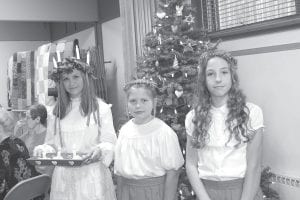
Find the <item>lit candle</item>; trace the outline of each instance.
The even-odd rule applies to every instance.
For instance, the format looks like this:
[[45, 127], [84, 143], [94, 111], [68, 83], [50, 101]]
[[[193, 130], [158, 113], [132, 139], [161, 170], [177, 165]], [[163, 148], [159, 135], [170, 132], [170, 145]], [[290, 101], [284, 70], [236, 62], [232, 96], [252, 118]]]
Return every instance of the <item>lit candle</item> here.
[[56, 51], [57, 57], [57, 62], [61, 62], [60, 52], [58, 51]]
[[76, 59], [80, 59], [80, 54], [78, 45], [76, 45]]
[[43, 159], [46, 159], [47, 157], [47, 152], [45, 151], [43, 151], [42, 156]]
[[163, 111], [163, 106], [160, 111], [161, 114]]
[[86, 62], [88, 66], [90, 63], [90, 52], [88, 50], [87, 55]]
[[56, 159], [63, 159], [62, 155], [61, 154], [61, 147], [58, 147], [58, 149]]
[[53, 62], [54, 68], [57, 68], [57, 63], [55, 58], [53, 56]]

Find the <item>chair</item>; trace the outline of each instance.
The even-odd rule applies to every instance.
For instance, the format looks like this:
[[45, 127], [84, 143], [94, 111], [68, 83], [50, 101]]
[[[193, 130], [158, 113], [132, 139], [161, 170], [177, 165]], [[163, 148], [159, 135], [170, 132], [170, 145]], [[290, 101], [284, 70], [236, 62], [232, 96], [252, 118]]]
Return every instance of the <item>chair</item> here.
[[49, 189], [51, 181], [50, 180], [50, 176], [49, 176], [45, 174], [41, 174], [43, 175], [36, 176], [22, 181], [17, 184], [9, 190], [4, 199], [5, 200], [29, 200], [47, 193]]

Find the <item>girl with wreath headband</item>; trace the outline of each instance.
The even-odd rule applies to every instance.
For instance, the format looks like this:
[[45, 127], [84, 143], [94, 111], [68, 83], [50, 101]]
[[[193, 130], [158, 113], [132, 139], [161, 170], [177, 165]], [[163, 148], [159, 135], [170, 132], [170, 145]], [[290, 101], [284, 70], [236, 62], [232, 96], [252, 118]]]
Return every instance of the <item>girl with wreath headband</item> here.
[[114, 146], [116, 141], [116, 136], [114, 128], [110, 105], [105, 103], [102, 99], [96, 97], [94, 89], [92, 69], [90, 65], [79, 59], [77, 54], [76, 58], [65, 58], [62, 63], [58, 62], [58, 66], [50, 76], [57, 84], [58, 92], [58, 96], [57, 103], [53, 111], [54, 119], [49, 124], [45, 141], [45, 144], [36, 147], [34, 151], [34, 156], [41, 156], [48, 152], [57, 152], [59, 151], [68, 153], [77, 152], [86, 154], [83, 158], [84, 162], [83, 165], [76, 167], [55, 166], [52, 177], [50, 200], [116, 200], [111, 174], [108, 167], [112, 161], [113, 157]]
[[156, 103], [156, 84], [150, 80], [144, 79], [138, 79], [126, 84], [125, 89], [127, 96], [127, 104], [129, 113], [134, 117], [121, 127], [115, 149], [115, 158], [114, 169], [117, 176], [117, 194], [118, 200], [175, 200], [179, 173], [184, 162], [178, 140], [177, 134], [165, 123], [161, 120], [155, 117]]
[[260, 107], [247, 101], [245, 96], [239, 87], [239, 83], [236, 68], [237, 61], [229, 53], [218, 50], [210, 50], [201, 55], [196, 92], [196, 100], [194, 109], [187, 114], [186, 119], [187, 144], [186, 165], [186, 169], [188, 177], [195, 192], [197, 197], [202, 200], [262, 200], [262, 193], [260, 187], [260, 181], [262, 150], [263, 115]]

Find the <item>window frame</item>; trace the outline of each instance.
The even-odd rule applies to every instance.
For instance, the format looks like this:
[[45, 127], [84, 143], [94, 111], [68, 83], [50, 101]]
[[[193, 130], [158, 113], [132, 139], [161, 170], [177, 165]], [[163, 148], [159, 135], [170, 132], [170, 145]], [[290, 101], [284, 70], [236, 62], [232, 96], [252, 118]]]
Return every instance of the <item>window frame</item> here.
[[[233, 38], [251, 34], [251, 35], [272, 30], [272, 31], [277, 29], [282, 30], [285, 28], [300, 27], [300, 0], [295, 0], [296, 6], [296, 14], [294, 15], [283, 17], [265, 21], [253, 23], [254, 24], [248, 24], [221, 30], [210, 32], [208, 32], [208, 36], [212, 39], [221, 38]], [[196, 7], [196, 26], [199, 28], [204, 28], [203, 25], [204, 24], [202, 14], [201, 15], [202, 7], [202, 1], [204, 0], [191, 0], [192, 6]]]

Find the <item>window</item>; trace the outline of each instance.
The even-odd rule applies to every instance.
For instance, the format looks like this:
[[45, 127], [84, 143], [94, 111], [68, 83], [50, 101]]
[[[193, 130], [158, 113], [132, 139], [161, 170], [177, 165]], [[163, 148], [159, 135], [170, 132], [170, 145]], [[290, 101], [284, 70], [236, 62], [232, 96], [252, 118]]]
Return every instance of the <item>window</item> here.
[[[241, 28], [246, 26], [265, 23], [280, 19], [292, 19], [299, 18], [300, 11], [299, 6], [299, 0], [202, 0], [200, 5], [201, 9], [202, 26], [207, 29], [210, 33], [219, 32], [226, 30], [232, 30], [235, 28]], [[300, 19], [298, 22], [300, 23]]]

